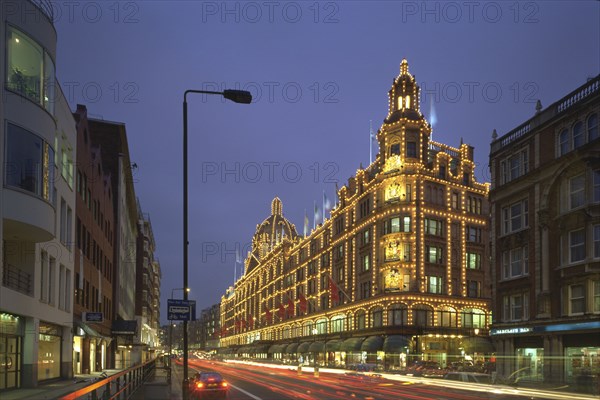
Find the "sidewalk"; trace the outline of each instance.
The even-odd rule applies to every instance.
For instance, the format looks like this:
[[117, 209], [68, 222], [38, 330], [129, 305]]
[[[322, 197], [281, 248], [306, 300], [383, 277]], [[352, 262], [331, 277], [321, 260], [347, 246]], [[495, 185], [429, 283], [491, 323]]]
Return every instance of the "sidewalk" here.
[[182, 398], [181, 389], [181, 383], [179, 377], [178, 370], [173, 362], [173, 372], [171, 381], [171, 385], [169, 385], [167, 376], [168, 370], [158, 366], [155, 371], [154, 377], [147, 381], [135, 392], [130, 400], [179, 400]]
[[[96, 379], [100, 377], [101, 372], [95, 372], [91, 374], [76, 375], [70, 379], [57, 380], [40, 384], [35, 388], [23, 388], [12, 390], [8, 390], [0, 393], [1, 400], [18, 400], [22, 399], [33, 400], [42, 400], [55, 399], [85, 387], [94, 383]], [[104, 370], [109, 377], [121, 371], [121, 370], [113, 369], [115, 370]]]

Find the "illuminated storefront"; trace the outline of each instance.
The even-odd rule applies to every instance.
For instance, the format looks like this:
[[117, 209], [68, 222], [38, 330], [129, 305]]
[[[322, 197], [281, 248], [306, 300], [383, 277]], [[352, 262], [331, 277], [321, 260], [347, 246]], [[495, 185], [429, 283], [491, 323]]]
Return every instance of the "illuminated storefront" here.
[[62, 327], [51, 324], [41, 322], [39, 323], [38, 346], [38, 381], [39, 381], [61, 377], [61, 370], [60, 372], [62, 357], [61, 351], [62, 333]]
[[22, 347], [23, 325], [22, 319], [18, 316], [7, 313], [0, 313], [0, 389], [20, 388], [20, 380], [22, 356]]
[[[221, 299], [221, 352], [244, 357], [266, 357], [284, 362], [316, 363], [322, 365], [392, 368], [403, 368], [418, 359], [434, 360], [443, 366], [452, 361], [466, 357], [461, 340], [473, 336], [486, 337], [491, 319], [490, 313], [487, 185], [476, 182], [472, 147], [462, 143], [457, 148], [431, 141], [431, 127], [419, 110], [419, 89], [405, 59], [390, 91], [388, 114], [377, 135], [380, 151], [374, 162], [365, 169], [360, 168], [337, 193], [337, 200], [329, 219], [317, 221], [313, 230], [302, 236], [283, 215], [282, 201], [276, 197], [272, 202], [270, 216], [257, 226], [243, 274]], [[253, 347], [258, 341], [272, 344], [260, 354]]]

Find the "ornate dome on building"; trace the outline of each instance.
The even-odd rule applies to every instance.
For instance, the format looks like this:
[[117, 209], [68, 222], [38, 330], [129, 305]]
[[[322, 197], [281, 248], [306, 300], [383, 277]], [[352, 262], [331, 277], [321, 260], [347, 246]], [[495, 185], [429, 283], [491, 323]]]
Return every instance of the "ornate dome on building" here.
[[252, 240], [252, 248], [250, 256], [246, 261], [246, 271], [249, 272], [277, 246], [285, 239], [293, 241], [298, 237], [295, 226], [283, 216], [281, 200], [276, 196], [271, 203], [271, 215], [265, 219], [262, 223], [258, 224]]

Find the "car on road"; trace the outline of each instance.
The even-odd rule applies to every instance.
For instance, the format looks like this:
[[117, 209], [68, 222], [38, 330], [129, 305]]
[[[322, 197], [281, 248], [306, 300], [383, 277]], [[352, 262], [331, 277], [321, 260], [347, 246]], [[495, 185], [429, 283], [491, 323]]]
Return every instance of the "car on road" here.
[[216, 372], [198, 372], [190, 383], [190, 397], [193, 399], [218, 398], [229, 398], [229, 385], [222, 375]]
[[452, 380], [456, 381], [472, 383], [489, 384], [493, 383], [490, 374], [471, 372], [464, 372], [454, 371], [452, 372], [448, 372], [445, 376], [444, 374], [444, 379]]

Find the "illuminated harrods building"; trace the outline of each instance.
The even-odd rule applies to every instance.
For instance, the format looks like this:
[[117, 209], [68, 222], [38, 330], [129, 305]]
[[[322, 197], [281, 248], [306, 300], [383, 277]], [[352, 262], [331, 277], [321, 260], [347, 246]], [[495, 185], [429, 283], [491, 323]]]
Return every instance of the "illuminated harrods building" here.
[[389, 111], [377, 135], [380, 153], [368, 169], [360, 169], [338, 192], [338, 202], [327, 219], [304, 238], [283, 215], [281, 201], [276, 197], [271, 204], [271, 215], [258, 226], [245, 265], [245, 273], [221, 298], [221, 353], [228, 356], [267, 358], [292, 362], [301, 361], [331, 366], [376, 363], [387, 368], [401, 368], [414, 359], [434, 360], [442, 366], [468, 357], [483, 359], [494, 351], [487, 336], [491, 320], [490, 301], [488, 221], [488, 185], [475, 182], [472, 147], [462, 143], [458, 149], [430, 141], [431, 127], [419, 110], [419, 88], [404, 59], [389, 94]]

